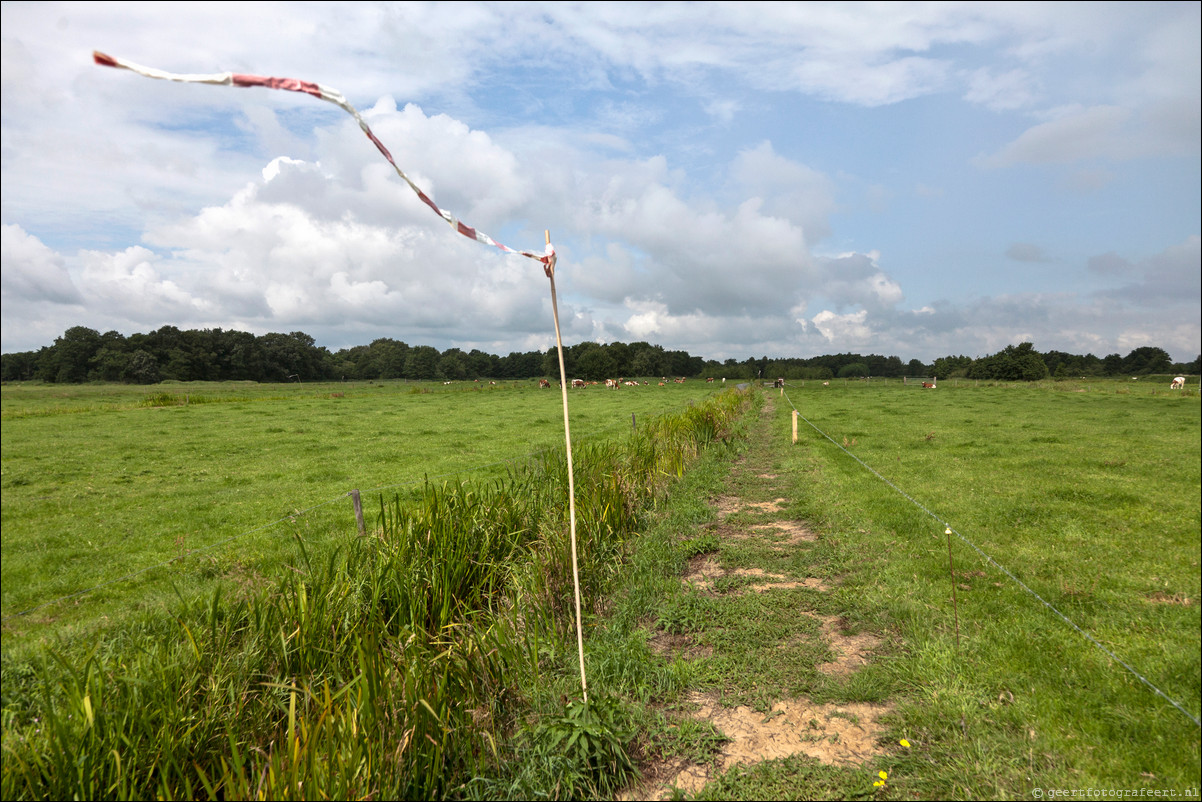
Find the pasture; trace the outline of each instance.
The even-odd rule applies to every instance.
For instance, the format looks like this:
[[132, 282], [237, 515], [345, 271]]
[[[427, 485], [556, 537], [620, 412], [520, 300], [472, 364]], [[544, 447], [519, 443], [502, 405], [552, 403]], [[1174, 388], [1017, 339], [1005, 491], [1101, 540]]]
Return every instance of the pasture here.
[[[368, 490], [406, 491], [427, 479], [501, 477], [513, 461], [563, 444], [563, 418], [559, 389], [539, 390], [536, 382], [498, 384], [365, 382], [328, 384], [170, 383], [148, 387], [117, 385], [6, 385], [1, 389], [3, 547], [2, 606], [5, 651], [33, 636], [67, 633], [167, 603], [179, 594], [210, 593], [216, 580], [255, 585], [295, 552], [294, 534], [320, 538], [330, 531], [354, 532], [355, 523], [348, 491], [361, 489], [369, 527], [380, 509]], [[633, 423], [713, 393], [713, 385], [690, 383], [609, 390], [599, 386], [570, 392], [573, 441], [604, 440], [631, 431]], [[101, 590], [19, 615], [46, 602], [99, 586]], [[109, 585], [111, 581], [148, 567], [147, 573]], [[184, 556], [166, 568], [151, 568]]]
[[[838, 576], [850, 626], [884, 634], [894, 645], [858, 682], [900, 702], [897, 734], [923, 746], [896, 756], [889, 779], [900, 794], [1030, 799], [1035, 788], [1198, 788], [1200, 695], [1200, 562], [1202, 437], [1198, 393], [1116, 382], [1049, 382], [1003, 386], [942, 382], [936, 391], [859, 383], [790, 385], [776, 401], [776, 424], [785, 439], [793, 406], [802, 414], [799, 443], [779, 452], [777, 466], [794, 490], [790, 514], [828, 533], [826, 575]], [[1074, 624], [1111, 652], [1102, 652]]]
[[[1198, 393], [1109, 381], [1001, 385], [943, 382], [933, 391], [886, 382], [800, 382], [758, 394], [765, 411], [739, 449], [712, 448], [661, 504], [649, 488], [665, 471], [661, 443], [720, 442], [731, 436], [732, 400], [720, 415], [687, 406], [714, 393], [704, 384], [572, 392], [573, 439], [599, 443], [581, 510], [591, 707], [570, 701], [579, 691], [568, 611], [571, 583], [563, 534], [562, 465], [531, 456], [562, 443], [560, 395], [528, 385], [487, 388], [402, 385], [85, 387], [59, 398], [55, 388], [4, 388], [5, 744], [7, 793], [124, 797], [297, 795], [506, 798], [611, 796], [634, 774], [628, 755], [662, 754], [704, 763], [724, 742], [712, 729], [673, 717], [697, 688], [765, 712], [781, 698], [888, 705], [887, 728], [869, 762], [829, 766], [795, 757], [728, 772], [700, 798], [784, 798], [807, 788], [831, 798], [1032, 798], [1036, 789], [1197, 789], [1202, 659], [1199, 576], [1202, 438]], [[846, 678], [817, 671], [822, 648], [786, 648], [818, 615], [835, 616], [840, 631], [876, 637], [868, 663]], [[704, 553], [728, 570], [757, 569], [792, 580], [821, 579], [827, 590], [803, 588], [742, 596], [735, 580], [703, 593], [680, 581], [689, 559]], [[722, 538], [721, 531], [764, 524], [765, 513], [740, 512], [714, 528], [714, 499], [729, 494], [749, 505], [783, 499], [777, 518], [808, 523], [817, 537], [788, 551], [769, 538]], [[60, 590], [28, 590], [76, 570], [75, 587], [181, 554], [198, 551], [160, 570], [12, 619], [19, 604], [34, 604]], [[413, 497], [413, 510], [390, 505], [379, 538], [355, 539], [347, 490], [383, 488]], [[115, 636], [105, 645], [74, 637], [61, 665], [31, 658], [22, 645], [100, 629]], [[686, 635], [713, 653], [664, 659], [646, 641], [658, 630]], [[632, 424], [660, 410], [685, 410], [682, 419], [615, 450]], [[42, 539], [64, 529], [59, 559], [79, 551], [72, 563], [39, 562]], [[474, 486], [420, 492], [423, 476], [482, 479]], [[560, 745], [575, 733], [595, 753], [566, 754]], [[793, 406], [805, 416], [797, 445], [788, 440]], [[297, 553], [325, 542], [342, 544], [326, 558]], [[599, 754], [621, 771], [597, 771]], [[104, 534], [104, 549], [77, 547]]]

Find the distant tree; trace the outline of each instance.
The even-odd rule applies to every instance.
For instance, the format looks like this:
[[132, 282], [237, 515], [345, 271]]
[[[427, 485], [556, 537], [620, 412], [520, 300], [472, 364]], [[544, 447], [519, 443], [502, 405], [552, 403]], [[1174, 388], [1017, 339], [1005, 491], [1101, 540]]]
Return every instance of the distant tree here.
[[906, 375], [914, 377], [922, 377], [931, 373], [929, 367], [917, 359], [912, 359], [907, 363], [906, 370]]
[[576, 361], [576, 370], [580, 377], [592, 381], [602, 381], [609, 378], [617, 378], [617, 371], [615, 362], [609, 350], [599, 347], [587, 350]]
[[1034, 350], [1033, 343], [1025, 342], [1017, 346], [1011, 345], [996, 354], [974, 361], [967, 371], [967, 378], [1005, 381], [1035, 381], [1047, 378], [1049, 374], [1047, 366], [1038, 352]]
[[849, 363], [840, 368], [837, 374], [837, 378], [862, 377], [869, 375], [868, 366], [864, 363], [858, 361], [853, 363]]
[[153, 355], [146, 351], [140, 349], [131, 354], [121, 377], [122, 381], [139, 384], [150, 384], [157, 383], [160, 379], [160, 375], [157, 361]]
[[628, 372], [633, 376], [647, 377], [666, 376], [669, 371], [664, 349], [660, 346], [654, 346], [644, 342], [630, 344], [631, 357]]
[[1132, 375], [1145, 375], [1153, 373], [1168, 373], [1171, 366], [1171, 359], [1168, 353], [1162, 349], [1157, 347], [1146, 346], [1132, 350], [1123, 360], [1123, 372]]
[[56, 339], [49, 352], [39, 360], [39, 377], [48, 382], [63, 383], [78, 383], [87, 380], [92, 360], [103, 343], [99, 332], [83, 326], [76, 326], [66, 330], [63, 335]]
[[965, 376], [973, 362], [972, 358], [964, 355], [954, 356], [950, 355], [936, 359], [931, 368], [932, 376], [947, 378]]
[[39, 357], [39, 352], [33, 351], [28, 351], [0, 355], [0, 380], [5, 382], [33, 380], [37, 376]]
[[1123, 363], [1123, 359], [1118, 353], [1108, 355], [1102, 360], [1103, 364], [1103, 370], [1105, 375], [1113, 376], [1118, 375], [1124, 372]]
[[436, 378], [440, 356], [439, 352], [431, 346], [416, 346], [411, 348], [406, 360], [405, 373], [405, 378], [413, 380], [432, 380]]

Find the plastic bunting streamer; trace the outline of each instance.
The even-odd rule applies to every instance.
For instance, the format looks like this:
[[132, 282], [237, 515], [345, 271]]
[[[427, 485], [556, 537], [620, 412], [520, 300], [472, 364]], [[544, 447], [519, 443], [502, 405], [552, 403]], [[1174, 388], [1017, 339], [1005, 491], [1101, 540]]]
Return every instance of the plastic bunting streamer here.
[[437, 206], [399, 167], [388, 150], [373, 133], [356, 108], [337, 90], [312, 82], [291, 78], [267, 77], [228, 72], [212, 74], [175, 74], [143, 66], [93, 50], [94, 61], [97, 65], [126, 69], [149, 78], [188, 83], [200, 83], [241, 87], [262, 87], [303, 93], [337, 105], [353, 117], [368, 138], [419, 198], [424, 203], [462, 235], [509, 253], [522, 255], [542, 263], [549, 280], [559, 362], [564, 412], [564, 427], [569, 485], [569, 510], [578, 651], [583, 699], [588, 702], [583, 643], [579, 575], [577, 561], [576, 517], [572, 444], [570, 436], [566, 374], [560, 330], [555, 281], [556, 254], [547, 231], [545, 251], [541, 253], [515, 250], [496, 241], [487, 235], [461, 222], [453, 215]]
[[554, 248], [548, 243], [544, 253], [516, 250], [496, 241], [485, 233], [465, 224], [453, 215], [437, 206], [397, 165], [388, 149], [374, 134], [356, 108], [350, 104], [342, 93], [332, 88], [313, 82], [292, 78], [260, 76], [228, 72], [209, 74], [176, 74], [144, 66], [94, 50], [93, 59], [97, 65], [125, 69], [150, 78], [187, 83], [199, 83], [240, 87], [261, 87], [303, 93], [337, 105], [353, 117], [368, 138], [419, 198], [424, 203], [462, 235], [509, 253], [519, 254], [543, 263], [549, 277], [554, 266]]

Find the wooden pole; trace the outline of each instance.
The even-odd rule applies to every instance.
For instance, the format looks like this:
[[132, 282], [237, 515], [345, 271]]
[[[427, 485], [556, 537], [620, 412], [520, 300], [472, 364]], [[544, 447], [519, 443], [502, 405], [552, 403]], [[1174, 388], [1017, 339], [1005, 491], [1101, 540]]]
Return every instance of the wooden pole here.
[[365, 537], [366, 533], [360, 494], [359, 489], [353, 489], [349, 494], [352, 499], [359, 536]]
[[[576, 513], [574, 483], [574, 474], [570, 433], [567, 381], [558, 311], [555, 278], [556, 259], [553, 254], [545, 268], [545, 273], [549, 279], [557, 346], [561, 383], [569, 490], [570, 539], [575, 601], [576, 628], [583, 700], [587, 704], [587, 686], [584, 659], [580, 587], [578, 570], [576, 528]], [[545, 231], [546, 243], [550, 247], [549, 230]]]
[[793, 410], [792, 415], [792, 443], [795, 444], [798, 442], [798, 422], [799, 414], [797, 410]]

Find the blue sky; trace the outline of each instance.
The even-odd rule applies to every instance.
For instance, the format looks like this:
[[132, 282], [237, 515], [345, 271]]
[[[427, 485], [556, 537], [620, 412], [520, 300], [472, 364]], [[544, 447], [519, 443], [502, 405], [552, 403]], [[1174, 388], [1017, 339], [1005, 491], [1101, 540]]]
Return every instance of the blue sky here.
[[3, 3], [1, 347], [8, 352], [41, 348], [73, 324], [130, 334], [166, 326], [307, 332], [332, 350], [390, 336], [407, 342], [506, 353], [554, 344], [547, 283], [538, 264], [461, 238], [418, 202], [342, 110], [300, 94], [155, 81], [91, 64], [92, 49], [179, 74], [231, 71], [309, 79], [342, 90], [409, 174], [443, 207], [513, 248], [540, 250], [548, 228], [560, 257], [557, 279], [565, 341], [648, 341], [714, 359], [858, 352], [931, 360], [949, 354], [982, 355], [1028, 339], [1039, 349], [1106, 355], [1155, 344], [1183, 362], [1202, 352], [1200, 105], [1202, 4], [769, 3]]

